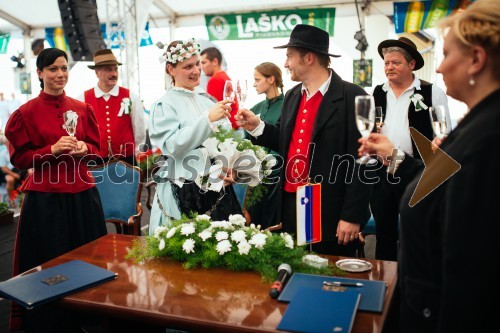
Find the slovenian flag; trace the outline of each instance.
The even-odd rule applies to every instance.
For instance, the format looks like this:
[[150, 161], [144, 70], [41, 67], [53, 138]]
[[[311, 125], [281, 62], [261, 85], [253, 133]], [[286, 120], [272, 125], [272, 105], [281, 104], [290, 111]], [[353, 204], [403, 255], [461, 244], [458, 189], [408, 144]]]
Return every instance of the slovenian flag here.
[[310, 184], [308, 185], [298, 187], [297, 192], [297, 245], [302, 245], [320, 242], [322, 238], [321, 233], [321, 184]]

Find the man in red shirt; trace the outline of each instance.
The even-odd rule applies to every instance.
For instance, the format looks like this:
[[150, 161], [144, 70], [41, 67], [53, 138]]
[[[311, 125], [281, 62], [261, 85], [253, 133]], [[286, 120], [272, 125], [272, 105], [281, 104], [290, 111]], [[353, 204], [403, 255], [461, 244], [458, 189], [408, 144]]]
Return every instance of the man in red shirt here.
[[[207, 84], [207, 93], [209, 94], [219, 101], [224, 100], [224, 88], [226, 80], [232, 80], [221, 67], [222, 61], [222, 54], [216, 47], [208, 47], [201, 52], [201, 63], [204, 74], [210, 78]], [[238, 109], [238, 104], [235, 98], [235, 102], [231, 104], [232, 110], [230, 120], [234, 129], [240, 128], [236, 124], [234, 117]]]

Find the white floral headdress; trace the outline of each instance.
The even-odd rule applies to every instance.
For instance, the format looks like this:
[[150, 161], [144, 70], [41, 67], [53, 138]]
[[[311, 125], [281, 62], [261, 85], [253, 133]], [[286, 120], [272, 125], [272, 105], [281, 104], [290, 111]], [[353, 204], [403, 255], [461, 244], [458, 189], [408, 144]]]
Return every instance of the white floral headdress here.
[[191, 57], [200, 53], [201, 51], [201, 47], [199, 43], [196, 43], [194, 38], [189, 39], [191, 40], [185, 41], [180, 41], [174, 46], [169, 47], [165, 53], [159, 58], [161, 64], [166, 61], [172, 64], [183, 61]]

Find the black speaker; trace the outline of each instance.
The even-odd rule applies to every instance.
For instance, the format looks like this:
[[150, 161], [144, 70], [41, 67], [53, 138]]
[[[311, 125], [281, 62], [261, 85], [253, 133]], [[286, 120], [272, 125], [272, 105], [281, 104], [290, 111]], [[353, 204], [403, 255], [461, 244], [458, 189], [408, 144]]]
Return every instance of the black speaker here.
[[62, 23], [66, 38], [70, 48], [71, 55], [75, 61], [92, 61], [93, 57], [93, 53], [97, 50], [106, 48], [101, 31], [97, 10], [96, 0], [58, 0]]

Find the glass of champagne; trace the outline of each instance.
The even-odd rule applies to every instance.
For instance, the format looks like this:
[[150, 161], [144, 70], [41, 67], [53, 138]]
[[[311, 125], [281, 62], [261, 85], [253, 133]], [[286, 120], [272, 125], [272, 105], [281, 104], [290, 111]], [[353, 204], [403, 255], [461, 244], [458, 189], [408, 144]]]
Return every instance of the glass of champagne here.
[[[375, 104], [373, 96], [368, 95], [355, 96], [355, 110], [356, 124], [363, 138], [368, 138], [373, 129], [375, 122]], [[365, 152], [363, 156], [357, 159], [356, 162], [362, 164], [372, 164], [376, 163], [376, 160], [372, 158]]]
[[[69, 110], [65, 112], [64, 111], [63, 117], [64, 125], [63, 123], [63, 128], [65, 129], [69, 136], [74, 137], [75, 137], [77, 124], [78, 122], [78, 115], [75, 111]], [[73, 149], [72, 152], [74, 152]]]
[[376, 107], [375, 108], [375, 124], [377, 131], [377, 133], [381, 133], [381, 129], [383, 125], [383, 111], [382, 107], [378, 106]]
[[447, 132], [446, 110], [443, 105], [437, 105], [435, 106], [429, 107], [429, 113], [433, 130], [435, 135], [440, 139], [442, 139], [446, 136]]
[[[229, 100], [233, 101], [235, 97], [235, 88], [232, 80], [226, 80], [224, 88], [223, 98]], [[227, 104], [230, 105], [231, 103]]]
[[237, 97], [239, 101], [239, 106], [242, 108], [244, 108], [245, 101], [246, 101], [248, 90], [247, 80], [238, 80], [237, 83]]

